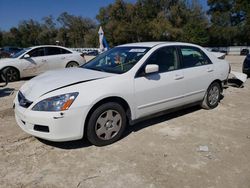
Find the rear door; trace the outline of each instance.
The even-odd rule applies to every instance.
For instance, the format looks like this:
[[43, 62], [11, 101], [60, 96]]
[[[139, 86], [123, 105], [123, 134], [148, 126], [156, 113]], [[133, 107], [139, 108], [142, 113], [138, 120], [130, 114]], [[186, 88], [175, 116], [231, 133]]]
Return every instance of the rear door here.
[[202, 100], [208, 87], [211, 83], [213, 81], [214, 75], [214, 66], [211, 61], [202, 50], [196, 47], [188, 46], [181, 46], [179, 47], [181, 58], [181, 67], [183, 71], [183, 74], [185, 78], [184, 83], [185, 81], [185, 103], [196, 102], [194, 101]]
[[57, 47], [46, 47], [45, 51], [46, 55], [47, 63], [48, 61], [48, 66], [49, 70], [52, 70], [61, 68], [65, 68], [66, 66], [66, 58], [63, 53], [62, 55], [61, 48]]

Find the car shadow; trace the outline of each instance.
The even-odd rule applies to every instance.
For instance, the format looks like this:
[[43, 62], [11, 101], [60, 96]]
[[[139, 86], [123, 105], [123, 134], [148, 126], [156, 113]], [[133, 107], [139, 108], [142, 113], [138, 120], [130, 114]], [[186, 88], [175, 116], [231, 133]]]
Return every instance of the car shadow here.
[[0, 88], [0, 99], [1, 97], [5, 97], [11, 95], [12, 95], [15, 90], [14, 88]]
[[141, 131], [143, 129], [148, 127], [153, 126], [160, 123], [174, 119], [184, 115], [192, 113], [201, 109], [202, 108], [198, 105], [194, 106], [178, 110], [170, 112], [161, 113], [160, 115], [157, 115], [151, 118], [149, 118], [145, 120], [143, 120], [131, 126], [128, 126], [123, 137], [123, 138], [127, 136], [133, 132]]
[[36, 139], [44, 144], [55, 147], [62, 149], [69, 150], [75, 149], [84, 148], [91, 146], [93, 145], [88, 141], [88, 140], [84, 138], [79, 140], [71, 141], [59, 142], [55, 142], [46, 140], [39, 138]]
[[[121, 139], [125, 138], [133, 132], [141, 131], [143, 129], [148, 127], [153, 126], [159, 123], [173, 119], [177, 118], [177, 117], [192, 113], [201, 109], [201, 107], [197, 105], [198, 106], [194, 106], [183, 109], [169, 113], [164, 112], [166, 113], [159, 115], [155, 116], [146, 120], [142, 120], [139, 122], [133, 125], [127, 127], [127, 128]], [[91, 146], [93, 145], [85, 138], [84, 138], [80, 140], [73, 141], [59, 142], [55, 142], [49, 141], [39, 138], [37, 138], [38, 140], [44, 144], [62, 149], [68, 150], [84, 148]]]

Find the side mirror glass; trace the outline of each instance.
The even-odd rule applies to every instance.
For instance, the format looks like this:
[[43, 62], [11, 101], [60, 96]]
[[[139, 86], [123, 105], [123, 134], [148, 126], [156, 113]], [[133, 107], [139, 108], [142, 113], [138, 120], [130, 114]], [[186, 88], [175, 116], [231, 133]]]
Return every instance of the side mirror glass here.
[[25, 59], [30, 58], [30, 55], [28, 54], [26, 54], [23, 56]]
[[155, 73], [159, 71], [159, 66], [155, 64], [148, 64], [147, 66], [146, 64], [145, 71], [146, 74]]

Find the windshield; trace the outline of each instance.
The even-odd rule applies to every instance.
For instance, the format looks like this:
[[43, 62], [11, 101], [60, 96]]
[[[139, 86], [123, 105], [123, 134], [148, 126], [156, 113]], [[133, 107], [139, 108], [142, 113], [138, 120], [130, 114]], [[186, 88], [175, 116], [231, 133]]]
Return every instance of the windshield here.
[[32, 48], [26, 48], [22, 50], [11, 56], [11, 58], [16, 58], [23, 54]]
[[146, 47], [116, 47], [102, 54], [101, 54], [94, 59], [92, 60], [88, 63], [82, 66], [82, 68], [90, 69], [100, 71], [112, 73], [121, 74], [126, 72], [132, 68], [146, 53], [150, 48]]

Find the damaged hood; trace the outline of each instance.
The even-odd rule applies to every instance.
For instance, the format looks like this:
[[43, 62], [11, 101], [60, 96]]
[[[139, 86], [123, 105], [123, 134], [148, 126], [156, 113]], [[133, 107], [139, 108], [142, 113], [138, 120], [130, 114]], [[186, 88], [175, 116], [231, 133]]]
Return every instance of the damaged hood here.
[[114, 74], [97, 71], [81, 68], [69, 68], [67, 69], [63, 69], [55, 71], [49, 71], [38, 76], [25, 83], [21, 88], [20, 90], [25, 97], [27, 99], [31, 101], [35, 100], [41, 96], [49, 92], [62, 88], [76, 84], [78, 84], [95, 80], [107, 77], [114, 75]]

